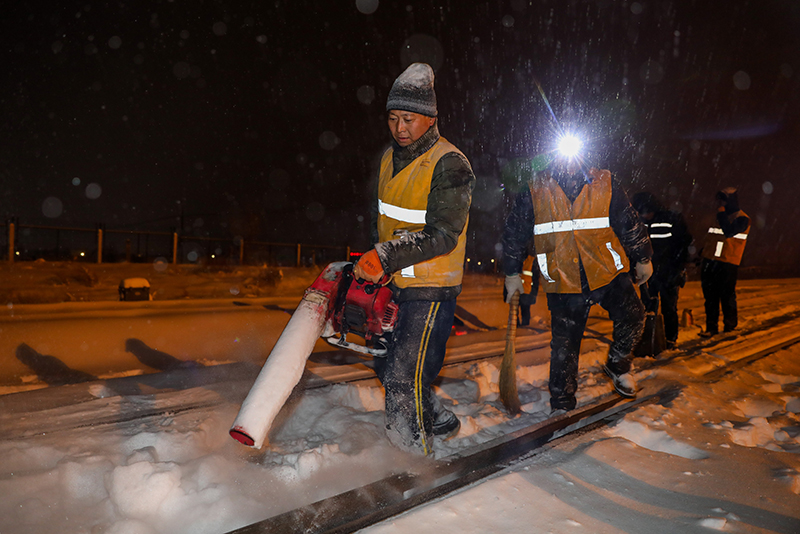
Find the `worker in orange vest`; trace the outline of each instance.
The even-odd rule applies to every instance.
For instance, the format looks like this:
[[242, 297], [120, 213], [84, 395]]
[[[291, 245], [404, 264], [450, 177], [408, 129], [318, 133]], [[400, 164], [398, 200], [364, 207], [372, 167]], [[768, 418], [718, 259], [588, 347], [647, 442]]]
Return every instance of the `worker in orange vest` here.
[[739, 208], [737, 189], [732, 186], [717, 192], [715, 199], [717, 208], [716, 223], [709, 228], [700, 254], [702, 258], [701, 271], [701, 285], [705, 300], [706, 330], [700, 334], [703, 338], [718, 335], [719, 312], [722, 307], [724, 332], [732, 332], [738, 325], [738, 316], [736, 296], [736, 285], [738, 277], [738, 267], [741, 262], [751, 225], [749, 216]]
[[476, 179], [468, 159], [458, 148], [440, 135], [433, 69], [426, 63], [413, 63], [393, 82], [386, 103], [387, 120], [393, 143], [382, 155], [375, 196], [371, 204], [373, 248], [363, 255], [354, 268], [354, 277], [378, 283], [391, 276], [389, 284], [399, 308], [396, 326], [388, 341], [388, 351], [385, 357], [375, 358], [374, 369], [385, 390], [386, 435], [393, 445], [409, 452], [428, 455], [433, 453], [434, 436], [445, 438], [453, 436], [460, 428], [459, 418], [444, 406], [431, 387], [442, 367], [456, 307], [456, 297], [461, 293], [470, 204]]
[[[580, 345], [591, 306], [596, 303], [606, 309], [613, 324], [613, 341], [603, 370], [611, 379], [614, 387], [622, 396], [633, 397], [638, 389], [630, 373], [633, 347], [641, 338], [645, 311], [634, 285], [644, 283], [652, 273], [652, 247], [645, 228], [623, 189], [608, 170], [588, 168], [579, 157], [564, 154], [552, 161], [546, 169], [535, 174], [529, 183], [529, 190], [518, 194], [505, 224], [502, 241], [507, 294], [524, 293], [521, 275], [523, 262], [529, 254], [535, 258], [551, 316], [550, 404], [553, 413], [575, 408]], [[533, 251], [527, 248], [532, 239]]]

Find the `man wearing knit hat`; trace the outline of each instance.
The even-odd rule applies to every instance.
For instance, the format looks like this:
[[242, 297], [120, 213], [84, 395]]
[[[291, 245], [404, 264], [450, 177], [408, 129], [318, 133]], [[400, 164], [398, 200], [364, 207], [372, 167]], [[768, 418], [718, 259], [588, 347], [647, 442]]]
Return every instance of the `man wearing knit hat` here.
[[397, 324], [390, 340], [386, 357], [375, 359], [375, 370], [384, 387], [386, 395], [386, 428], [388, 440], [401, 449], [427, 455], [432, 453], [433, 436], [453, 436], [461, 426], [458, 418], [443, 406], [430, 387], [442, 367], [446, 345], [453, 323], [457, 297], [461, 289], [468, 217], [475, 177], [467, 159], [459, 149], [440, 136], [437, 125], [437, 108], [433, 70], [425, 63], [413, 63], [395, 80], [387, 99], [388, 125], [393, 141], [382, 157], [375, 201], [371, 207], [373, 248], [364, 255], [354, 268], [354, 276], [378, 283], [387, 273], [399, 308]]

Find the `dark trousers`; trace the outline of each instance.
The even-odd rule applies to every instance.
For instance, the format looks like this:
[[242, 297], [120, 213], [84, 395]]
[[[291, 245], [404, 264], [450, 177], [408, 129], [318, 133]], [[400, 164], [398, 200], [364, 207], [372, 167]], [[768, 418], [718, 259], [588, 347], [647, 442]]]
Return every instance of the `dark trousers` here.
[[704, 259], [701, 268], [701, 285], [705, 301], [706, 325], [706, 331], [710, 333], [717, 333], [721, 306], [723, 317], [723, 327], [725, 331], [730, 331], [736, 328], [738, 324], [738, 316], [736, 294], [736, 286], [738, 275], [738, 266], [729, 263], [712, 260]]
[[642, 336], [644, 316], [644, 307], [629, 275], [625, 273], [617, 277], [608, 285], [587, 293], [577, 294], [547, 294], [548, 304], [551, 314], [551, 327], [552, 333], [549, 388], [551, 396], [550, 404], [553, 409], [571, 409], [575, 408], [581, 342], [591, 306], [596, 303], [605, 309], [613, 323], [613, 341], [610, 348], [606, 365], [616, 374], [626, 374], [631, 368], [631, 350]]
[[389, 342], [387, 356], [374, 359], [374, 368], [385, 389], [387, 438], [401, 449], [428, 454], [432, 451], [431, 431], [433, 422], [433, 409], [430, 397], [432, 384], [442, 368], [447, 343], [453, 323], [457, 299], [448, 301], [409, 301], [399, 303], [397, 324]]
[[646, 312], [658, 313], [660, 303], [661, 311], [664, 321], [665, 337], [667, 341], [673, 342], [677, 341], [679, 327], [678, 310], [679, 286], [656, 279], [652, 280], [647, 283], [650, 297], [649, 302], [645, 302]]

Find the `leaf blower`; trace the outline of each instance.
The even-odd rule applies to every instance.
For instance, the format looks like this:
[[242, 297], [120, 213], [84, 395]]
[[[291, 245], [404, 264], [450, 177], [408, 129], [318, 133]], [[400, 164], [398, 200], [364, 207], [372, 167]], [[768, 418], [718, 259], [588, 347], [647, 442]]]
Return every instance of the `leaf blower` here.
[[[328, 265], [311, 285], [305, 290], [303, 298], [279, 337], [250, 391], [244, 401], [230, 431], [230, 435], [242, 444], [260, 449], [276, 416], [301, 378], [307, 359], [311, 354], [317, 339], [321, 337], [334, 346], [379, 357], [386, 355], [387, 348], [384, 335], [393, 331], [397, 320], [398, 306], [392, 299], [392, 290], [384, 284], [389, 277], [376, 284], [354, 279], [352, 262], [335, 262]], [[364, 338], [364, 346], [347, 340], [348, 334], [356, 334]]]

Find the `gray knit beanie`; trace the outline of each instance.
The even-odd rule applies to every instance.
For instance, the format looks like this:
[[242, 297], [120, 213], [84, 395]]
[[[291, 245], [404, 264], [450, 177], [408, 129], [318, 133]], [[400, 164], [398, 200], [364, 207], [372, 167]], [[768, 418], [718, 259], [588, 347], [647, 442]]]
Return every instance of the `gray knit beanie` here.
[[438, 113], [434, 84], [434, 73], [431, 67], [425, 63], [413, 63], [395, 80], [389, 94], [386, 107], [386, 111], [395, 110], [409, 111], [431, 117], [436, 117]]

